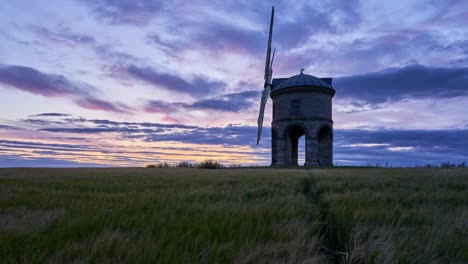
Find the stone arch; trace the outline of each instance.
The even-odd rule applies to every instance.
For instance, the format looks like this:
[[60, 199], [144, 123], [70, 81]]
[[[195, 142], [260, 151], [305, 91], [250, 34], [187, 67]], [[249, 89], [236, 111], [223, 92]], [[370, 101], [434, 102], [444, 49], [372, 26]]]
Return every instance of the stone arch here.
[[272, 153], [272, 165], [274, 165], [276, 164], [278, 159], [277, 160], [278, 144], [278, 136], [275, 128], [272, 127], [271, 130], [271, 135]]
[[309, 128], [306, 124], [299, 122], [291, 122], [293, 123], [289, 123], [286, 127], [285, 125], [284, 129], [283, 129], [281, 134], [279, 133], [278, 132], [278, 136], [284, 138], [288, 136], [288, 133], [291, 128], [295, 126], [301, 127], [305, 132], [304, 134], [307, 136], [311, 135], [310, 134], [309, 132]]
[[286, 143], [287, 145], [286, 150], [287, 152], [285, 156], [287, 158], [287, 162], [286, 163], [290, 165], [298, 165], [298, 145], [299, 139], [301, 136], [305, 136], [307, 135], [307, 131], [305, 127], [301, 125], [297, 124], [292, 124], [285, 129]]
[[317, 148], [318, 146], [317, 161], [319, 166], [332, 166], [333, 164], [333, 136], [331, 127], [328, 125], [323, 125], [318, 128], [317, 133]]

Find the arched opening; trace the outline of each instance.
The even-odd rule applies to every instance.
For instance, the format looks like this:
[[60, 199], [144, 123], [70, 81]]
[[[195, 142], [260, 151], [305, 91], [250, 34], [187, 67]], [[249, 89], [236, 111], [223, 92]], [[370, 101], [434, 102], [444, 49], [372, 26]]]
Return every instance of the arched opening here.
[[272, 165], [276, 165], [277, 161], [277, 134], [275, 129], [273, 127], [271, 130], [271, 136], [272, 152]]
[[305, 137], [306, 139], [305, 134], [298, 139], [298, 164], [301, 165], [305, 164], [306, 159], [305, 158], [306, 149], [305, 140], [306, 142]]
[[[301, 138], [301, 136], [305, 135], [305, 130], [300, 126], [297, 125], [290, 127], [288, 131], [288, 139], [290, 154], [290, 165], [298, 165], [299, 142], [299, 138]], [[305, 151], [301, 152], [304, 153]]]
[[332, 157], [333, 153], [332, 138], [332, 134], [331, 129], [329, 126], [325, 126], [320, 129], [320, 130], [318, 134], [318, 165], [321, 166], [332, 166]]

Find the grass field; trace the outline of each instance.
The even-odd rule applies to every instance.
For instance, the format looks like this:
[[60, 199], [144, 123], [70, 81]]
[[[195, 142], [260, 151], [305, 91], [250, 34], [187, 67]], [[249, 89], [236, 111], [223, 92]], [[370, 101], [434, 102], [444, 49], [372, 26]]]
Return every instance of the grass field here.
[[468, 263], [468, 169], [458, 168], [402, 169], [371, 168], [293, 169], [225, 169], [211, 170], [178, 168], [148, 169], [133, 168], [83, 169], [0, 169], [0, 262], [5, 263], [113, 263], [120, 262], [145, 263]]

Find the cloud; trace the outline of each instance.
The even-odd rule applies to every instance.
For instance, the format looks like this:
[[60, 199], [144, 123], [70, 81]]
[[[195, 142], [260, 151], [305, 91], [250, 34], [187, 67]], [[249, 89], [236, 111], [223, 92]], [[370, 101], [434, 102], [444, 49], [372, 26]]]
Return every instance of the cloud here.
[[358, 14], [359, 1], [325, 1], [320, 4], [312, 3], [307, 1], [302, 4], [292, 5], [281, 5], [276, 9], [276, 13], [274, 31], [274, 43], [279, 45], [281, 49], [286, 50], [301, 47], [311, 36], [318, 35], [322, 33], [340, 33], [358, 25], [362, 21], [359, 12]]
[[[63, 75], [49, 74], [43, 73], [35, 69], [30, 67], [10, 65], [0, 65], [0, 83], [6, 84], [7, 87], [14, 88], [47, 97], [72, 97], [77, 98], [73, 101], [78, 105], [87, 109], [123, 113], [128, 113], [131, 109], [123, 104], [119, 103], [112, 103], [96, 98], [92, 95], [97, 89], [91, 85], [71, 81]], [[58, 117], [57, 113], [44, 114], [46, 115]]]
[[0, 124], [0, 130], [20, 130], [20, 128], [13, 126], [6, 125]]
[[247, 91], [236, 93], [231, 93], [207, 99], [199, 100], [191, 104], [178, 102], [168, 102], [160, 100], [152, 100], [147, 103], [144, 108], [145, 112], [163, 114], [169, 114], [192, 109], [201, 110], [213, 110], [227, 112], [236, 112], [236, 113], [249, 108], [259, 100], [261, 92], [253, 90], [254, 91]]
[[149, 67], [141, 67], [134, 65], [130, 65], [125, 69], [128, 74], [132, 77], [146, 82], [157, 87], [165, 89], [169, 91], [174, 91], [199, 96], [205, 96], [209, 94], [215, 92], [223, 91], [226, 85], [224, 82], [207, 80], [203, 77], [199, 76], [195, 76], [193, 80], [189, 82], [178, 76], [166, 73], [163, 73]]
[[112, 24], [122, 24], [145, 25], [150, 22], [157, 13], [163, 10], [165, 1], [151, 0], [122, 0], [118, 1], [108, 0], [97, 1], [91, 0], [83, 0], [82, 2], [89, 6], [98, 18]]
[[234, 25], [216, 24], [211, 23], [204, 26], [202, 30], [191, 40], [203, 49], [216, 52], [243, 53], [257, 54], [264, 51], [265, 41], [262, 32], [241, 28]]
[[[150, 142], [161, 141], [174, 141], [195, 144], [213, 144], [218, 145], [241, 146], [241, 145], [248, 146], [256, 146], [256, 134], [257, 128], [250, 126], [239, 126], [229, 125], [225, 127], [218, 127], [206, 128], [198, 127], [192, 130], [179, 131], [175, 131], [171, 133], [164, 133], [156, 134], [158, 133], [148, 134], [145, 140]], [[263, 141], [263, 142], [267, 142], [268, 138]]]
[[87, 109], [104, 111], [122, 113], [128, 113], [131, 109], [127, 106], [123, 104], [119, 103], [120, 104], [112, 103], [106, 101], [94, 98], [87, 97], [85, 98], [81, 98], [76, 100], [75, 103], [80, 106]]
[[147, 103], [144, 108], [144, 111], [148, 113], [167, 114], [177, 112], [183, 109], [184, 108], [189, 106], [188, 104], [182, 103], [172, 103], [161, 100], [154, 100], [147, 102]]
[[68, 80], [64, 75], [46, 74], [30, 67], [11, 65], [0, 65], [0, 83], [6, 84], [7, 86], [12, 87], [35, 94], [49, 97], [50, 96], [78, 95], [89, 94], [91, 89], [88, 85], [80, 84]]
[[63, 28], [58, 32], [54, 32], [44, 27], [32, 25], [31, 30], [39, 36], [56, 43], [59, 43], [67, 45], [88, 44], [94, 44], [96, 41], [94, 37], [90, 35], [73, 33], [71, 28]]
[[120, 132], [124, 133], [135, 132], [145, 132], [145, 130], [140, 130], [123, 128], [113, 127], [93, 127], [91, 128], [47, 128], [39, 129], [39, 131], [56, 132], [68, 133], [83, 134], [90, 134], [107, 133]]
[[63, 117], [70, 116], [70, 114], [60, 113], [40, 113], [42, 114], [31, 115], [28, 117]]
[[378, 72], [345, 77], [341, 77], [334, 79], [334, 86], [337, 92], [336, 96], [342, 98], [349, 98], [359, 100], [371, 104], [376, 104], [399, 101], [407, 99], [446, 98], [450, 98], [468, 95], [468, 68], [452, 68], [430, 67], [419, 65], [411, 65], [401, 68], [391, 68]]
[[384, 164], [386, 162], [398, 166], [409, 166], [429, 164], [439, 164], [445, 161], [458, 162], [468, 161], [468, 156], [465, 151], [468, 146], [468, 129], [438, 130], [390, 130], [382, 129], [378, 130], [344, 129], [338, 129], [334, 131], [335, 136], [334, 145], [335, 161], [342, 164], [349, 163], [356, 165], [360, 165], [368, 162]]
[[189, 126], [181, 124], [164, 124], [160, 123], [142, 122], [120, 122], [103, 119], [88, 119], [80, 118], [82, 119], [71, 120], [70, 119], [71, 123], [76, 122], [78, 123], [89, 122], [93, 124], [102, 125], [124, 126], [139, 126], [147, 128], [166, 128], [187, 129], [192, 129], [197, 127], [195, 126]]
[[81, 117], [77, 118], [70, 118], [68, 117], [53, 121], [46, 119], [22, 119], [21, 121], [33, 124], [41, 127], [53, 125], [60, 125], [58, 126], [43, 128], [39, 128], [40, 131], [76, 133], [84, 134], [88, 133], [90, 134], [108, 132], [119, 132], [128, 133], [132, 132], [139, 133], [143, 132], [145, 133], [165, 131], [174, 129], [178, 131], [197, 128], [199, 127], [179, 124], [168, 124], [145, 122], [120, 122], [103, 119], [86, 119]]
[[45, 143], [29, 141], [7, 140], [0, 140], [0, 146], [4, 147], [13, 148], [33, 149], [37, 149], [51, 151], [85, 151], [93, 149], [91, 146], [87, 145], [66, 144], [60, 143]]
[[52, 125], [56, 124], [60, 125], [67, 124], [67, 122], [61, 121], [54, 121], [47, 119], [31, 118], [27, 118], [25, 119], [21, 119], [22, 122], [37, 125]]
[[[468, 157], [466, 153], [468, 146], [468, 129], [424, 130], [398, 130], [378, 129], [374, 130], [354, 129], [334, 129], [334, 150], [335, 162], [342, 165], [360, 165], [368, 163], [378, 163], [383, 164], [387, 162], [395, 166], [406, 166], [423, 165], [427, 163], [438, 164], [444, 161], [459, 162], [467, 161]], [[164, 142], [171, 141], [189, 144], [216, 145], [223, 145], [227, 147], [237, 147], [242, 146], [256, 148], [256, 136], [257, 128], [253, 126], [231, 125], [223, 127], [206, 127], [174, 125], [151, 123], [118, 122], [107, 120], [88, 120], [79, 122], [79, 126], [55, 127], [43, 127], [38, 130], [59, 133], [73, 133], [83, 135], [88, 134], [119, 133], [121, 138], [128, 138], [153, 142]], [[258, 150], [270, 149], [269, 127], [265, 127], [265, 137]], [[268, 152], [259, 155], [266, 159], [270, 156]]]
[[248, 109], [253, 104], [259, 100], [261, 92], [253, 90], [254, 91], [246, 91], [238, 93], [234, 93], [226, 94], [216, 97], [210, 99], [200, 100], [188, 106], [189, 108], [209, 110], [214, 110], [232, 112], [239, 112], [243, 110]]
[[23, 167], [35, 167], [33, 168], [43, 167], [47, 168], [54, 167], [62, 168], [69, 167], [100, 167], [111, 166], [111, 164], [106, 165], [94, 163], [82, 162], [78, 162], [74, 161], [55, 158], [47, 157], [29, 157], [25, 158], [24, 156], [16, 155], [1, 155], [0, 163], [0, 167], [6, 168]]
[[[376, 129], [372, 130], [358, 129], [334, 129], [334, 161], [340, 165], [359, 165], [371, 163], [390, 164], [394, 166], [409, 166], [440, 163], [446, 161], [459, 163], [468, 160], [466, 152], [468, 145], [468, 129], [418, 130]], [[33, 122], [39, 131], [45, 131], [58, 134], [63, 133], [80, 134], [80, 142], [89, 135], [101, 134], [104, 138], [127, 139], [149, 142], [174, 142], [199, 145], [222, 145], [229, 148], [248, 147], [249, 155], [254, 159], [262, 159], [268, 164], [270, 143], [269, 127], [264, 128], [264, 138], [260, 146], [256, 146], [256, 138], [257, 126], [231, 125], [223, 127], [208, 127], [153, 123], [147, 122], [120, 122], [104, 119], [93, 119], [61, 117], [54, 123], [42, 122]], [[91, 151], [119, 155], [121, 150], [95, 145], [45, 143], [22, 141], [0, 140], [0, 147], [7, 149], [28, 149], [42, 151], [51, 151], [82, 152]], [[188, 148], [194, 150], [198, 148], [193, 146]], [[166, 155], [162, 151], [161, 155]]]

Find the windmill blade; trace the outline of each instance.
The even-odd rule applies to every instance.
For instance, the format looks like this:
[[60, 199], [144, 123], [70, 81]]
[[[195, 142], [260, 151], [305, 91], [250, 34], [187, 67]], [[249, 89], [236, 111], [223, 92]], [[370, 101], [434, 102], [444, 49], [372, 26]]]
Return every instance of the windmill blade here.
[[258, 119], [258, 128], [257, 141], [257, 145], [259, 144], [261, 137], [263, 124], [264, 112], [270, 89], [270, 85], [267, 85], [264, 89], [262, 95], [260, 106], [260, 109]]
[[274, 15], [274, 6], [272, 6], [272, 10], [270, 22], [269, 37], [267, 47], [267, 51], [265, 67], [265, 77], [264, 75], [265, 82], [269, 82], [268, 81], [270, 74], [270, 67], [271, 61], [270, 63], [271, 51], [271, 46], [273, 29]]
[[273, 55], [271, 59], [270, 66], [269, 70], [270, 68], [270, 75], [272, 75], [272, 67], [275, 55], [276, 49], [277, 48], [274, 48]]
[[273, 28], [274, 14], [274, 6], [272, 6], [272, 10], [270, 22], [269, 37], [267, 47], [267, 51], [265, 67], [265, 74], [264, 78], [265, 82], [261, 100], [260, 105], [260, 109], [258, 119], [258, 123], [257, 146], [260, 141], [262, 132], [264, 113], [265, 107], [268, 97], [271, 86], [272, 74], [272, 65], [274, 57], [275, 49], [273, 53], [273, 59], [271, 59], [271, 48]]

